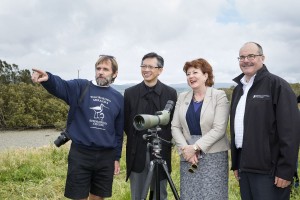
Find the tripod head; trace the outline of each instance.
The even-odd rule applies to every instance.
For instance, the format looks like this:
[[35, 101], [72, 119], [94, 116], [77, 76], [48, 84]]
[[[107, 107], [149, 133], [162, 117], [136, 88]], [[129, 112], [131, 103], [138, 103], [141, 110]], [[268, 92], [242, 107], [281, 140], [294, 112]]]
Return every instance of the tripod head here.
[[164, 142], [168, 144], [172, 144], [172, 142], [170, 141], [168, 141], [158, 136], [157, 132], [162, 130], [161, 129], [158, 125], [157, 127], [148, 129], [148, 132], [151, 134], [144, 134], [143, 137], [144, 140], [147, 140], [147, 145], [148, 147], [152, 147], [152, 155], [154, 155], [156, 159], [157, 158], [161, 159], [162, 157], [160, 153], [162, 149], [162, 142]]
[[157, 132], [162, 130], [161, 129], [158, 125], [157, 127], [148, 129], [148, 132], [151, 134], [144, 134], [143, 137], [144, 140], [147, 140], [147, 145], [148, 147], [152, 147], [152, 155], [153, 155], [157, 158], [161, 159], [162, 158], [160, 153], [161, 151], [161, 141], [163, 141], [168, 142], [159, 137], [157, 133]]

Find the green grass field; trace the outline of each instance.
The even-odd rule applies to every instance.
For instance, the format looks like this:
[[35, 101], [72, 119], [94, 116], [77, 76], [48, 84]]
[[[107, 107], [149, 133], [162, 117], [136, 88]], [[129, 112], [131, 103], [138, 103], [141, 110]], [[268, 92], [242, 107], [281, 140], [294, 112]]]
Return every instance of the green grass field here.
[[[53, 144], [47, 147], [26, 149], [10, 150], [0, 152], [0, 199], [3, 200], [7, 199], [38, 200], [61, 200], [66, 199], [63, 195], [64, 191], [64, 187], [67, 168], [67, 157], [69, 145], [65, 145], [57, 149]], [[130, 200], [129, 182], [125, 182], [126, 171], [125, 160], [125, 151], [123, 151], [123, 156], [121, 160], [121, 174], [114, 177], [113, 191], [113, 195], [109, 200]], [[237, 181], [235, 180], [231, 171], [229, 173], [229, 200], [236, 200], [240, 199], [239, 194]], [[179, 158], [173, 149], [173, 171], [171, 175], [176, 187], [179, 193]], [[293, 190], [292, 200], [300, 199], [300, 188]], [[170, 188], [168, 187], [169, 199], [175, 199]]]

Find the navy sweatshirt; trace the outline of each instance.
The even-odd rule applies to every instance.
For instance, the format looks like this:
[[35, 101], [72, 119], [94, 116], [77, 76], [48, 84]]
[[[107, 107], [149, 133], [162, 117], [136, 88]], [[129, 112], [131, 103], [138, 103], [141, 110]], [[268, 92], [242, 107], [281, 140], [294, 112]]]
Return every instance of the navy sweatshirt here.
[[[49, 77], [48, 81], [42, 83], [43, 87], [50, 93], [66, 102], [70, 106], [67, 123], [67, 130], [73, 143], [84, 148], [97, 150], [115, 148], [117, 153], [116, 156], [116, 160], [120, 159], [121, 155], [123, 139], [124, 113], [124, 103], [123, 96], [117, 91], [111, 87], [100, 87], [84, 79], [77, 79], [66, 81], [57, 76], [47, 72]], [[88, 88], [80, 103], [79, 100], [86, 87]]]

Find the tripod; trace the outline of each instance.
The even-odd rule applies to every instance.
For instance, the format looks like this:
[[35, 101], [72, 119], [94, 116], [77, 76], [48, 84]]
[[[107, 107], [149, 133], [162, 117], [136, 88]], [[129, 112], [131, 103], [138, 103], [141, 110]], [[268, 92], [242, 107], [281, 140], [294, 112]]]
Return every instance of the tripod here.
[[[155, 179], [156, 200], [160, 200], [160, 183], [158, 166], [161, 165], [167, 177], [168, 182], [170, 186], [174, 196], [176, 200], [180, 200], [180, 199], [174, 184], [169, 173], [168, 172], [168, 168], [165, 160], [163, 160], [160, 154], [161, 148], [161, 141], [162, 139], [158, 137], [157, 132], [161, 130], [161, 128], [157, 126], [156, 128], [152, 128], [147, 130], [152, 134], [147, 134], [143, 135], [143, 138], [148, 141], [147, 146], [151, 146], [152, 148], [152, 155], [154, 155], [155, 159], [150, 162], [150, 166], [141, 195], [142, 199], [146, 199], [149, 188], [154, 177]], [[162, 140], [165, 142], [171, 143], [168, 141]], [[155, 170], [155, 175], [154, 173]]]

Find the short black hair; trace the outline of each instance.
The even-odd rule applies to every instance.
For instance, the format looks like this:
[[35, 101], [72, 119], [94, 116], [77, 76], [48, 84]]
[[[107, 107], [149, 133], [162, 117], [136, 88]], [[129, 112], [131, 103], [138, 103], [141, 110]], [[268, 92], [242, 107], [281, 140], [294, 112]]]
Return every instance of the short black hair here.
[[297, 98], [297, 103], [300, 103], [300, 94]]
[[152, 53], [149, 53], [145, 55], [144, 56], [142, 59], [142, 63], [145, 59], [150, 58], [156, 58], [158, 62], [157, 64], [159, 68], [162, 68], [164, 65], [164, 60], [161, 56], [154, 52], [150, 52]]

